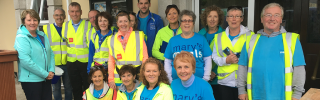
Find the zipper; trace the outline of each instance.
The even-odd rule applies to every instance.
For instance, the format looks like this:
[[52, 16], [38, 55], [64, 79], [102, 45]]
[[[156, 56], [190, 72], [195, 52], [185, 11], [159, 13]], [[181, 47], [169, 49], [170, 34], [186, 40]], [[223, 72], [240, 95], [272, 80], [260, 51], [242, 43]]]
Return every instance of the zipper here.
[[[40, 44], [43, 48], [42, 50], [45, 56], [46, 53], [45, 50], [46, 50], [45, 46], [37, 39], [36, 39]], [[47, 63], [46, 60], [44, 60], [45, 62], [45, 70], [48, 71], [48, 68], [46, 67], [48, 67], [46, 63]], [[34, 36], [33, 38], [35, 38]], [[45, 57], [43, 58], [45, 59]]]

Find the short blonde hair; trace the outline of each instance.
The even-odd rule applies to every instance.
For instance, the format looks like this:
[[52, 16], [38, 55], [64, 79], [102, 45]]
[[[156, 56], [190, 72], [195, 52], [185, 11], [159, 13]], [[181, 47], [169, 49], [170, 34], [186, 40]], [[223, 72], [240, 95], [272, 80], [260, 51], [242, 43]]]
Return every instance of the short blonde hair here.
[[174, 67], [176, 70], [177, 66], [177, 62], [178, 60], [185, 63], [191, 63], [193, 71], [195, 72], [196, 65], [196, 61], [194, 56], [190, 52], [184, 51], [182, 51], [178, 54], [177, 54], [174, 60]]
[[272, 7], [278, 7], [282, 10], [281, 11], [282, 16], [281, 14], [282, 18], [284, 16], [284, 12], [283, 8], [280, 4], [276, 3], [270, 3], [265, 6], [264, 7], [262, 10], [261, 15], [261, 19], [263, 17], [266, 9]]
[[31, 9], [26, 9], [28, 10], [24, 10], [21, 14], [21, 21], [23, 25], [25, 24], [25, 20], [27, 15], [29, 14], [31, 18], [34, 18], [38, 20], [38, 25], [40, 22], [40, 18], [38, 14], [35, 10]]

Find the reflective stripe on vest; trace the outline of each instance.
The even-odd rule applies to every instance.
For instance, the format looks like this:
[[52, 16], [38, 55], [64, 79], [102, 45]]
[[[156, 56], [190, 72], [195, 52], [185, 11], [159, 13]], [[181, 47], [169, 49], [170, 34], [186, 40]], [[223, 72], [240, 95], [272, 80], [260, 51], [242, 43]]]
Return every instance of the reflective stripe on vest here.
[[49, 39], [50, 46], [55, 56], [54, 58], [55, 60], [55, 65], [65, 65], [67, 61], [67, 49], [66, 42], [62, 40], [64, 39], [59, 35], [59, 34], [55, 28], [54, 24], [46, 24], [48, 25], [44, 25], [43, 28], [44, 33], [48, 36], [48, 41]]
[[92, 36], [91, 40], [94, 44], [95, 48], [95, 52], [93, 58], [94, 63], [93, 61], [91, 65], [92, 66], [94, 66], [95, 61], [96, 62], [100, 64], [102, 64], [106, 62], [108, 62], [109, 56], [109, 48], [107, 44], [108, 40], [108, 36], [109, 37], [108, 35], [102, 43], [101, 42], [101, 46], [99, 49], [99, 42], [100, 40], [99, 35], [97, 35], [96, 31]]
[[88, 88], [85, 92], [86, 96], [86, 100], [113, 100], [114, 96], [113, 98], [114, 94], [113, 92], [114, 92], [112, 88], [109, 88], [106, 93], [107, 94], [100, 94], [103, 96], [99, 96], [103, 98], [98, 98], [94, 97], [92, 93], [91, 94], [89, 89]]
[[[133, 65], [136, 67], [140, 66], [142, 64], [142, 60], [140, 56], [142, 53], [140, 49], [142, 45], [139, 44], [143, 43], [140, 41], [143, 41], [143, 37], [140, 37], [140, 35], [139, 31], [136, 31], [134, 32], [135, 36], [134, 38], [131, 36], [133, 36], [133, 32], [131, 33], [127, 43], [128, 43], [126, 48], [129, 51], [124, 52], [124, 54], [121, 54], [122, 58], [121, 60], [117, 59], [115, 51], [116, 51], [115, 48], [116, 45], [115, 42], [117, 38], [117, 34], [116, 34], [112, 36], [111, 35], [110, 42], [109, 46], [110, 45], [112, 57], [115, 59], [116, 66], [115, 67], [119, 67], [117, 68], [121, 69], [122, 65], [132, 64]], [[136, 43], [135, 49], [136, 47], [136, 52], [131, 55], [136, 55], [135, 56], [135, 61], [128, 61], [129, 58], [133, 59], [132, 58], [130, 55], [124, 55], [126, 52], [130, 52], [128, 46], [132, 46], [134, 45], [129, 45], [129, 43], [133, 43], [132, 39], [134, 39], [135, 39], [135, 45]], [[115, 79], [115, 83], [122, 83], [122, 81], [120, 79], [119, 75], [116, 70], [116, 68], [115, 68], [114, 73]], [[123, 51], [122, 45], [120, 44], [121, 46], [118, 45], [119, 49], [122, 49]], [[117, 42], [119, 42], [118, 40]]]
[[[293, 59], [292, 56], [294, 54], [296, 42], [296, 39], [299, 38], [299, 35], [295, 33], [282, 33], [284, 49], [285, 69], [285, 100], [291, 100], [292, 98], [292, 78], [293, 74], [292, 59]], [[249, 100], [253, 100], [252, 91], [252, 67], [253, 56], [256, 45], [259, 40], [260, 36], [260, 34], [255, 34], [253, 35], [246, 40], [250, 42], [248, 42], [246, 43], [246, 47], [248, 54], [249, 63], [248, 64], [247, 83], [248, 98]]]
[[[77, 60], [81, 62], [88, 62], [88, 58], [89, 54], [87, 53], [89, 53], [87, 41], [88, 41], [86, 37], [87, 37], [88, 27], [91, 24], [87, 21], [83, 20], [78, 23], [80, 24], [77, 30], [77, 31], [73, 29], [73, 27], [69, 20], [64, 24], [63, 31], [64, 29], [62, 36], [63, 34], [63, 38], [65, 38], [67, 43], [67, 49], [68, 47], [67, 54], [67, 59], [69, 62], [73, 62]], [[71, 27], [71, 30], [68, 28]], [[74, 32], [76, 33], [73, 33]]]
[[[215, 35], [214, 43], [216, 44], [217, 54], [220, 57], [226, 57], [227, 55], [223, 53], [223, 50], [228, 47], [229, 49], [235, 53], [240, 53], [244, 44], [246, 41], [246, 37], [251, 35], [255, 33], [251, 32], [250, 31], [237, 37], [238, 39], [234, 45], [233, 46], [232, 42], [227, 35], [225, 31], [221, 33]], [[223, 79], [227, 77], [234, 72], [237, 72], [235, 73], [235, 77], [237, 80], [237, 76], [238, 64], [229, 64], [231, 65], [219, 66], [218, 65], [217, 73], [218, 71], [217, 76], [219, 80]]]

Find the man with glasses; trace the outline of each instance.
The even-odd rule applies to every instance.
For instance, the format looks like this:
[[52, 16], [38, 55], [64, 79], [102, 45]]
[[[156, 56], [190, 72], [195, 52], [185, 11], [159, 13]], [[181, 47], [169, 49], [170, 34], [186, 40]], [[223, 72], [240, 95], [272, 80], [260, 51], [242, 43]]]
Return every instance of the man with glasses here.
[[138, 4], [137, 5], [139, 9], [139, 11], [137, 15], [138, 21], [138, 29], [144, 32], [145, 36], [146, 46], [147, 44], [148, 53], [149, 57], [152, 57], [152, 49], [156, 35], [159, 30], [164, 27], [163, 22], [163, 21], [159, 15], [155, 14], [150, 12], [149, 8], [151, 5], [151, 4], [150, 0], [138, 0]]
[[218, 84], [218, 90], [220, 91], [216, 91], [214, 92], [218, 92], [219, 96], [215, 99], [220, 100], [237, 100], [238, 98], [237, 80], [236, 82], [237, 78], [238, 60], [243, 46], [246, 41], [246, 37], [251, 35], [254, 34], [254, 33], [244, 26], [240, 24], [243, 20], [243, 10], [241, 6], [230, 6], [227, 10], [227, 15], [226, 22], [227, 20], [229, 26], [226, 29], [226, 30], [221, 33], [216, 34], [214, 39], [211, 45], [213, 45], [212, 59], [218, 66], [217, 72]]
[[[263, 8], [261, 15], [261, 21], [265, 29], [258, 30], [257, 34], [247, 37], [246, 45], [243, 46], [239, 62], [238, 86], [239, 94], [239, 99], [244, 100], [253, 100], [257, 99], [268, 100], [296, 100], [300, 99], [304, 91], [305, 75], [305, 62], [301, 44], [299, 40], [299, 34], [295, 33], [287, 32], [281, 24], [284, 12], [282, 6], [276, 3], [270, 3]], [[247, 92], [245, 91], [245, 87], [247, 87]]]
[[[51, 47], [55, 55], [55, 66], [61, 68], [64, 72], [61, 77], [62, 77], [64, 89], [65, 91], [65, 100], [72, 100], [72, 88], [70, 82], [68, 73], [66, 65], [67, 61], [67, 48], [66, 41], [61, 37], [62, 26], [66, 17], [65, 12], [62, 8], [58, 8], [54, 10], [54, 13], [53, 18], [55, 19], [55, 23], [48, 25], [44, 25], [43, 27], [44, 33], [48, 36]], [[57, 83], [52, 85], [53, 91], [53, 95], [55, 100], [62, 100], [61, 89], [61, 79], [59, 79]]]

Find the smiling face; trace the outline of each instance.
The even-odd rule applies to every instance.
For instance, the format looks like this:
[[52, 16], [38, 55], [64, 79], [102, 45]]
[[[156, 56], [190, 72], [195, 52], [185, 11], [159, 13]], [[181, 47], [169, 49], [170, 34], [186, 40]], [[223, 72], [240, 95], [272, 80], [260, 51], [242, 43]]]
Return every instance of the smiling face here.
[[59, 10], [55, 10], [54, 13], [53, 18], [55, 19], [55, 23], [60, 25], [61, 24], [62, 25], [66, 16], [65, 15], [63, 12], [64, 11]]
[[169, 22], [171, 24], [177, 23], [178, 21], [178, 13], [176, 9], [175, 8], [171, 8], [168, 13], [166, 18]]
[[95, 87], [99, 87], [103, 86], [104, 82], [103, 84], [104, 80], [103, 82], [104, 77], [102, 72], [99, 70], [95, 71], [92, 75], [91, 80], [92, 80]]
[[31, 33], [31, 32], [35, 32], [37, 30], [38, 24], [38, 20], [37, 19], [30, 16], [30, 14], [27, 14], [25, 19], [24, 22], [26, 24], [24, 24], [27, 30]]
[[68, 12], [72, 20], [78, 22], [76, 21], [80, 21], [82, 13], [82, 11], [79, 6], [69, 6], [69, 11]]
[[95, 23], [96, 17], [98, 13], [97, 11], [91, 11], [88, 13], [88, 17], [90, 22], [92, 26], [96, 26]]
[[129, 20], [127, 16], [119, 16], [117, 22], [117, 26], [118, 26], [120, 31], [124, 32], [128, 31], [130, 27], [129, 25], [129, 23], [130, 25]]
[[140, 13], [145, 14], [147, 14], [149, 12], [149, 8], [151, 5], [151, 3], [147, 0], [139, 0], [139, 1], [137, 5], [140, 11]]
[[130, 27], [132, 27], [133, 28], [136, 22], [135, 21], [135, 16], [130, 14], [129, 13], [130, 17]]
[[240, 28], [241, 23], [243, 20], [242, 11], [238, 10], [230, 10], [226, 13], [229, 14], [226, 16], [234, 16], [232, 17], [227, 17], [226, 21], [228, 22], [229, 28], [233, 29]]
[[217, 12], [216, 11], [212, 11], [208, 14], [207, 19], [207, 23], [209, 28], [212, 28], [217, 26], [218, 24], [219, 17]]
[[194, 25], [192, 17], [187, 15], [183, 15], [181, 19], [182, 21], [180, 26], [182, 31], [182, 33], [189, 33], [193, 32]]
[[127, 87], [134, 84], [134, 82], [132, 81], [134, 81], [136, 76], [133, 76], [131, 73], [127, 72], [125, 73], [121, 76], [122, 83]]
[[[270, 7], [266, 9], [265, 8], [265, 13], [262, 15], [264, 15], [261, 19], [261, 21], [264, 27], [264, 30], [269, 30], [273, 32], [276, 32], [280, 30], [280, 25], [282, 22], [282, 12], [280, 8], [281, 7], [275, 6], [274, 7]], [[271, 17], [264, 16], [268, 14], [269, 14], [273, 15]], [[274, 15], [280, 15], [280, 17], [275, 17]]]
[[145, 66], [145, 68], [144, 75], [150, 86], [151, 85], [155, 85], [158, 81], [158, 79], [160, 75], [160, 71], [157, 64], [151, 63], [147, 63]]
[[98, 24], [100, 29], [103, 30], [108, 30], [108, 23], [109, 25], [108, 19], [105, 18], [101, 16], [99, 17], [98, 18]]
[[176, 68], [175, 68], [177, 72], [179, 78], [183, 81], [187, 81], [192, 75], [194, 71], [191, 63], [185, 62], [180, 61], [182, 60], [177, 60], [176, 63]]

